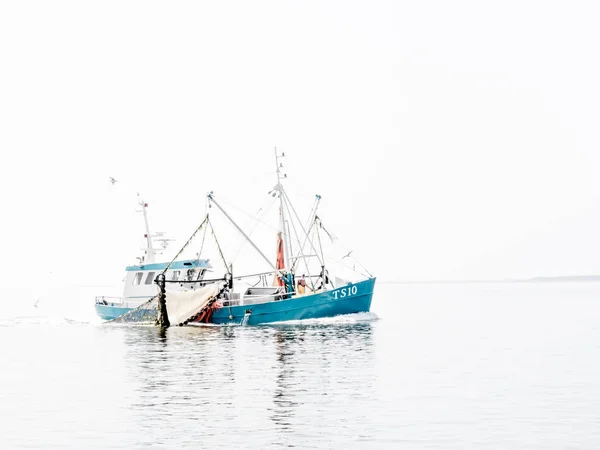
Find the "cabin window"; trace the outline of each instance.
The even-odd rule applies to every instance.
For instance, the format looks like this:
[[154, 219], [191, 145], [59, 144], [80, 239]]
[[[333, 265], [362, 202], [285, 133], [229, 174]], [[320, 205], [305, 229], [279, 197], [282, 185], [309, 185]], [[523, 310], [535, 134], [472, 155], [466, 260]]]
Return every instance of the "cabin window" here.
[[180, 275], [180, 271], [173, 271], [171, 279], [172, 281], [176, 281], [178, 280]]
[[149, 272], [146, 278], [145, 283], [146, 285], [153, 284], [151, 283], [155, 280], [154, 279], [155, 272]]
[[138, 285], [141, 283], [142, 277], [142, 272], [137, 272], [134, 277], [133, 281], [133, 285]]
[[203, 276], [205, 271], [202, 269], [200, 270], [199, 271], [196, 279], [199, 280], [201, 280]]

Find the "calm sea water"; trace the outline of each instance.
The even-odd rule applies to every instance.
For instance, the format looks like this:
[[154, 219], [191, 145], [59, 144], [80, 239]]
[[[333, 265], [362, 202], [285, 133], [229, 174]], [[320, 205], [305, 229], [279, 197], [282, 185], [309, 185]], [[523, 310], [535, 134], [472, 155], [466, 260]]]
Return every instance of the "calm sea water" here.
[[94, 319], [90, 300], [75, 307], [50, 302], [0, 316], [0, 448], [197, 448], [472, 449], [600, 449], [600, 283], [396, 285], [378, 284], [371, 313], [285, 325], [253, 327], [200, 327], [172, 328], [164, 332], [152, 327], [107, 326]]

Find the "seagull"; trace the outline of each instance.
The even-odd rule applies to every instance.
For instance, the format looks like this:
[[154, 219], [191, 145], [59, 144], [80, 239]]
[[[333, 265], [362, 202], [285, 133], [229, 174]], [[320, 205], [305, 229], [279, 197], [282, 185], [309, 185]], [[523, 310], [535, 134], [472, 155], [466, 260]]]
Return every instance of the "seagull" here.
[[109, 177], [109, 180], [112, 184], [113, 185], [118, 181], [112, 177]]
[[346, 254], [346, 255], [341, 258], [343, 259], [349, 257], [350, 255], [353, 251], [352, 249], [351, 251]]

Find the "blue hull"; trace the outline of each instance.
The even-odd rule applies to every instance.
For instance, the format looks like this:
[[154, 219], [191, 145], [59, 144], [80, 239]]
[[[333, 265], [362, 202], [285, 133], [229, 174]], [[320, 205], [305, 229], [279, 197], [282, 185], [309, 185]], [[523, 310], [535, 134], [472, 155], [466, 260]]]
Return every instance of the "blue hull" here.
[[294, 297], [289, 299], [265, 303], [228, 307], [224, 307], [215, 311], [211, 319], [211, 323], [218, 324], [243, 324], [246, 312], [250, 313], [246, 320], [245, 325], [256, 325], [275, 322], [330, 317], [345, 314], [364, 312], [369, 312], [375, 283], [375, 277], [361, 282], [340, 287], [336, 289], [309, 295]]
[[[369, 312], [376, 278], [371, 279], [340, 287], [336, 289], [308, 295], [294, 297], [290, 299], [264, 303], [236, 306], [226, 306], [215, 311], [211, 319], [211, 323], [218, 324], [243, 324], [247, 312], [251, 313], [246, 319], [245, 325], [258, 325], [268, 323], [296, 320], [321, 318], [363, 312]], [[107, 305], [95, 304], [96, 312], [103, 320], [110, 320], [119, 317], [133, 308], [123, 308]]]
[[119, 317], [132, 309], [133, 308], [124, 308], [111, 306], [107, 305], [95, 304], [95, 308], [97, 315], [101, 318], [105, 320], [110, 320]]

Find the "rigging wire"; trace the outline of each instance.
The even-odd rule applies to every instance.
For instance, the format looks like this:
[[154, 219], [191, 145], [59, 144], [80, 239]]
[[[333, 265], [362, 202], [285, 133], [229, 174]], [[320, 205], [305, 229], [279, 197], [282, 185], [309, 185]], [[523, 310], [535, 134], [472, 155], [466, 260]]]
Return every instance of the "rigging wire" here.
[[[302, 224], [302, 223], [299, 217], [289, 199], [285, 190], [282, 188], [281, 190], [286, 200], [286, 202], [290, 203], [290, 206], [298, 222], [302, 228], [302, 230], [305, 235], [307, 234], [306, 230]], [[317, 251], [311, 241], [309, 241], [314, 252], [317, 253]], [[323, 264], [322, 258], [318, 261], [322, 264]], [[318, 259], [318, 254], [317, 257]]]
[[[313, 228], [315, 227], [316, 219], [316, 214], [315, 216], [310, 224], [310, 228], [309, 226], [305, 236], [304, 241], [301, 247], [301, 251], [303, 251], [310, 236], [310, 233], [314, 231]], [[311, 242], [314, 241], [314, 234], [313, 232], [313, 237], [311, 241]], [[314, 245], [313, 248], [314, 250]]]
[[[214, 238], [221, 257], [223, 261], [226, 270], [231, 276], [231, 272], [224, 256], [222, 250], [215, 233], [211, 221], [208, 221], [208, 223], [211, 229], [211, 234], [212, 234]], [[208, 220], [208, 216], [207, 219]]]
[[[322, 228], [333, 244], [337, 241], [339, 243], [339, 238], [332, 233], [324, 226], [321, 218], [315, 214], [321, 198], [318, 194], [313, 204], [307, 225], [310, 224], [307, 231], [290, 201], [286, 191], [282, 188], [279, 194], [284, 196], [283, 198], [286, 210], [290, 219], [295, 236], [287, 233], [291, 242], [295, 242], [299, 245], [299, 249], [290, 270], [295, 271], [299, 264], [298, 260], [303, 258], [307, 273], [309, 270], [308, 264], [303, 253], [307, 242], [309, 242], [320, 263], [324, 265], [325, 257], [323, 249], [323, 245], [318, 228]], [[221, 199], [222, 203], [250, 218], [254, 221], [253, 227], [247, 237], [254, 234], [260, 223], [273, 231], [279, 229], [267, 223], [263, 220], [275, 203], [275, 196], [269, 195], [262, 208], [259, 209], [255, 215], [249, 213], [228, 202]], [[353, 256], [352, 259], [355, 263], [354, 269], [342, 262], [334, 258], [328, 256], [327, 259], [333, 261], [354, 272], [359, 273], [364, 276], [372, 277], [368, 270], [358, 261]], [[209, 223], [211, 231], [217, 245], [220, 255], [228, 272], [230, 271], [222, 250], [218, 241], [211, 220]], [[304, 242], [301, 242], [295, 222], [296, 220], [305, 234]], [[237, 250], [232, 261], [237, 259], [243, 247], [249, 241], [245, 239]], [[318, 241], [319, 251], [314, 247], [315, 233]], [[356, 264], [358, 264], [366, 274], [356, 269]], [[210, 200], [208, 199], [206, 204], [210, 205]], [[204, 245], [204, 237], [203, 239], [201, 251]], [[312, 221], [309, 220], [312, 215]], [[313, 236], [310, 237], [311, 231]]]
[[[295, 223], [292, 216], [290, 212], [290, 206], [288, 202], [287, 196], [284, 196], [284, 200], [283, 204], [284, 204], [289, 216], [291, 220], [292, 228], [295, 234], [297, 242], [299, 245], [299, 256], [301, 256], [305, 266], [307, 273], [310, 273], [307, 261], [302, 249], [298, 233], [296, 229]], [[297, 258], [292, 264], [291, 270], [293, 271], [298, 260]], [[311, 278], [311, 284], [314, 291], [314, 286]], [[304, 232], [304, 227], [303, 230]]]
[[358, 261], [353, 258], [354, 261], [359, 264], [366, 273], [366, 274], [360, 271], [356, 270], [356, 268], [355, 267], [351, 267], [343, 262], [334, 258], [330, 256], [326, 257], [332, 261], [352, 271], [353, 272], [358, 273], [363, 276], [369, 278], [373, 278], [373, 277]]
[[[324, 257], [322, 244], [320, 236], [319, 230], [320, 229], [316, 228], [316, 232], [318, 240], [319, 246], [319, 248], [321, 252], [321, 256], [323, 260], [324, 261]], [[324, 266], [324, 262], [322, 263]], [[324, 280], [323, 281], [324, 283]]]
[[[259, 224], [262, 223], [268, 227], [273, 228], [271, 226], [261, 220], [270, 210], [275, 203], [274, 199], [272, 198], [267, 199], [269, 203], [265, 202], [266, 206], [260, 208], [258, 212], [262, 211], [261, 215], [257, 217], [249, 214], [225, 202], [227, 205], [251, 217], [255, 221], [254, 226], [247, 235], [251, 237], [256, 230]], [[232, 262], [236, 261], [242, 250], [248, 240], [246, 238], [240, 245], [232, 258]]]
[[184, 250], [191, 242], [197, 233], [197, 232], [201, 230], [205, 223], [208, 222], [208, 215], [207, 215], [198, 228], [194, 231], [190, 237], [179, 251], [171, 261], [170, 261], [162, 272], [163, 276], [172, 264], [179, 256]]
[[[245, 211], [222, 199], [220, 199], [220, 202], [237, 211], [264, 225], [273, 230], [278, 231], [277, 227], [275, 227], [261, 220], [254, 215]], [[263, 207], [258, 210], [257, 213], [263, 210], [263, 213], [260, 217], [264, 216], [272, 206], [275, 202], [272, 198], [268, 198], [265, 202], [267, 210]], [[268, 200], [272, 203], [267, 204]]]
[[[322, 223], [322, 219], [319, 217], [320, 226], [326, 233], [330, 237], [332, 245], [337, 246], [343, 253], [347, 253], [347, 255], [349, 255], [355, 251], [351, 249], [341, 241], [339, 237], [330, 232], [324, 227]], [[353, 267], [352, 268], [340, 261], [328, 256], [327, 258], [333, 261], [338, 263], [354, 272], [362, 275], [369, 278], [373, 278], [373, 276], [368, 270], [356, 257], [352, 256], [348, 256], [352, 261], [360, 266], [365, 273], [362, 272]], [[348, 253], [346, 250], [350, 250]]]
[[[206, 235], [208, 228], [207, 226], [204, 230], [203, 236], [200, 249], [197, 256], [197, 260], [199, 260], [203, 250], [205, 241]], [[208, 218], [208, 214], [207, 212], [207, 216]]]
[[312, 215], [316, 215], [315, 214], [321, 199], [321, 196], [317, 194], [315, 197], [315, 200], [309, 214], [305, 228], [309, 228], [310, 225], [311, 227], [314, 220]]

